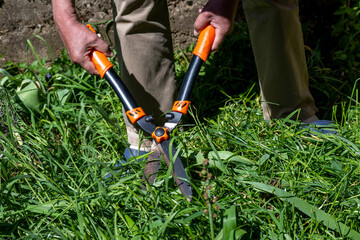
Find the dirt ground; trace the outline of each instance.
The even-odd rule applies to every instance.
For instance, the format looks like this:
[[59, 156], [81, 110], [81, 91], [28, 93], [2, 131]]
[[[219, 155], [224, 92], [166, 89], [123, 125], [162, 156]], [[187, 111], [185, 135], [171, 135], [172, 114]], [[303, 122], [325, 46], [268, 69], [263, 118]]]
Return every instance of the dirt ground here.
[[[0, 0], [0, 39], [0, 67], [3, 67], [5, 63], [9, 61], [18, 62], [31, 62], [35, 59], [27, 41], [33, 45], [37, 54], [41, 57], [45, 57], [50, 60], [50, 56], [47, 43], [56, 58], [64, 47], [57, 33], [52, 16], [51, 0]], [[193, 23], [197, 15], [197, 9], [202, 7], [206, 0], [199, 0], [195, 1], [185, 0], [168, 0], [169, 12], [173, 37], [173, 41], [174, 49], [178, 49], [178, 47], [185, 48], [195, 41], [193, 34]], [[85, 23], [91, 22], [95, 23], [104, 22], [100, 26], [105, 32], [106, 22], [112, 19], [112, 11], [111, 0], [76, 0], [76, 7], [79, 19]], [[110, 26], [109, 37], [113, 34]], [[46, 43], [39, 38], [33, 36], [39, 36], [44, 39]]]

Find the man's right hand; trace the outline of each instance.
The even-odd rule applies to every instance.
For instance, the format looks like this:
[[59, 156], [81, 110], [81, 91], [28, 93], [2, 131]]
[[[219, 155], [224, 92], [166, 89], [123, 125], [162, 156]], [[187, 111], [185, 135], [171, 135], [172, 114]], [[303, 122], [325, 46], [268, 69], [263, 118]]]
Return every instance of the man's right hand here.
[[74, 6], [74, 2], [71, 0], [52, 0], [53, 10], [54, 19], [58, 29], [61, 38], [64, 44], [70, 58], [72, 62], [80, 65], [88, 72], [93, 75], [99, 75], [99, 74], [91, 60], [89, 55], [93, 50], [97, 50], [103, 53], [108, 57], [112, 57], [114, 54], [111, 50], [108, 44], [100, 38], [94, 33], [85, 26], [78, 21], [76, 15]]
[[211, 50], [217, 50], [220, 46], [222, 42], [225, 37], [232, 29], [233, 24], [236, 13], [237, 8], [239, 4], [239, 0], [209, 0], [201, 10], [199, 10], [199, 14], [194, 24], [194, 35], [198, 36], [203, 28], [208, 24], [212, 25], [215, 29], [215, 37], [213, 45]]

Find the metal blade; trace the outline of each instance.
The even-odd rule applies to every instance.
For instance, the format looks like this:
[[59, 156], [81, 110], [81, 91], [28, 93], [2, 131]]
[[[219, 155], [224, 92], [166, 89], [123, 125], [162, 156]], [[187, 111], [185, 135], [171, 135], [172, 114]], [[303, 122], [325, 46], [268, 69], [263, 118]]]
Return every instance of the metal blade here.
[[[160, 167], [161, 159], [161, 155], [159, 151], [155, 151], [151, 150], [154, 152], [150, 154], [146, 163], [144, 171], [144, 175], [143, 179], [147, 181], [148, 181], [149, 184], [154, 184], [156, 177]], [[145, 186], [144, 187], [145, 189]]]
[[[174, 162], [172, 171], [171, 172], [180, 190], [184, 196], [188, 197], [187, 200], [190, 201], [192, 194], [192, 189], [189, 183], [189, 180], [187, 176], [183, 165], [179, 157], [177, 156]], [[171, 165], [171, 159], [169, 153], [170, 144], [170, 140], [166, 140], [161, 143], [156, 145], [160, 153], [163, 157], [168, 167], [172, 166]], [[174, 145], [171, 148], [173, 154], [177, 153], [176, 152]]]

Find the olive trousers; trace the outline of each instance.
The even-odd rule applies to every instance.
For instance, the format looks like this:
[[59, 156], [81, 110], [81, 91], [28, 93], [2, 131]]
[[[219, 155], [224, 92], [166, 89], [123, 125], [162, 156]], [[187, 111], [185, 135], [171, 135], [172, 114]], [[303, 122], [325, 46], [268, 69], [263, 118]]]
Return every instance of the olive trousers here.
[[[303, 39], [299, 17], [299, 8], [297, 0], [243, 0], [243, 5], [256, 63], [261, 91], [263, 115], [265, 120], [284, 117], [300, 108], [298, 119], [304, 122], [309, 122], [318, 120], [315, 114], [317, 110], [308, 87], [308, 74], [306, 64]], [[122, 79], [137, 102], [147, 114], [152, 115], [157, 119], [162, 119], [161, 115], [166, 111], [170, 110], [173, 104], [176, 91], [172, 44], [168, 10], [166, 1], [146, 0], [114, 0], [115, 44], [118, 55]], [[136, 147], [140, 145], [144, 148], [149, 148], [151, 144], [151, 139], [144, 139], [140, 141], [137, 127], [131, 124], [124, 113], [129, 143]]]

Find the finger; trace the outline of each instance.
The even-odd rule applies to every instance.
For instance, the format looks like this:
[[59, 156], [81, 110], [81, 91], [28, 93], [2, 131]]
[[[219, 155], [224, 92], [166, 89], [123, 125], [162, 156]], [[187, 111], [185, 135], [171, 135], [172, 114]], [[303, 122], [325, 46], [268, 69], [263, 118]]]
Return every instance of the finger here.
[[227, 33], [222, 30], [218, 28], [215, 28], [215, 36], [213, 44], [211, 50], [214, 51], [218, 50], [222, 42], [226, 35], [226, 34]]
[[99, 75], [99, 74], [96, 69], [90, 58], [91, 48], [86, 48], [82, 50], [76, 49], [73, 51], [68, 51], [70, 59], [72, 63], [80, 65], [83, 68], [88, 72], [93, 75]]
[[215, 37], [211, 50], [211, 51], [215, 51], [218, 50], [222, 42], [218, 37]]
[[94, 45], [95, 50], [99, 51], [103, 53], [108, 57], [113, 57], [114, 55], [114, 54], [110, 47], [106, 42], [101, 39], [99, 39], [95, 45], [95, 47]]
[[208, 13], [210, 12], [203, 12], [202, 14], [201, 12], [195, 21], [194, 26], [194, 35], [198, 37], [202, 29], [210, 23], [211, 19], [211, 14]]
[[94, 64], [90, 59], [89, 57], [88, 59], [83, 62], [80, 64], [88, 73], [92, 75], [96, 75], [98, 76], [100, 75], [96, 68]]
[[79, 63], [81, 67], [85, 69], [88, 73], [92, 75], [96, 75], [98, 76], [100, 75], [95, 66], [93, 62], [91, 61], [90, 56], [85, 56], [87, 57], [84, 57], [82, 62], [80, 63]]
[[92, 31], [86, 27], [87, 32], [92, 35], [92, 41], [90, 41], [92, 46], [91, 45], [91, 49], [94, 49], [103, 53], [108, 57], [113, 57], [114, 55], [114, 54], [111, 49], [109, 45], [100, 37], [100, 34], [97, 34]]

